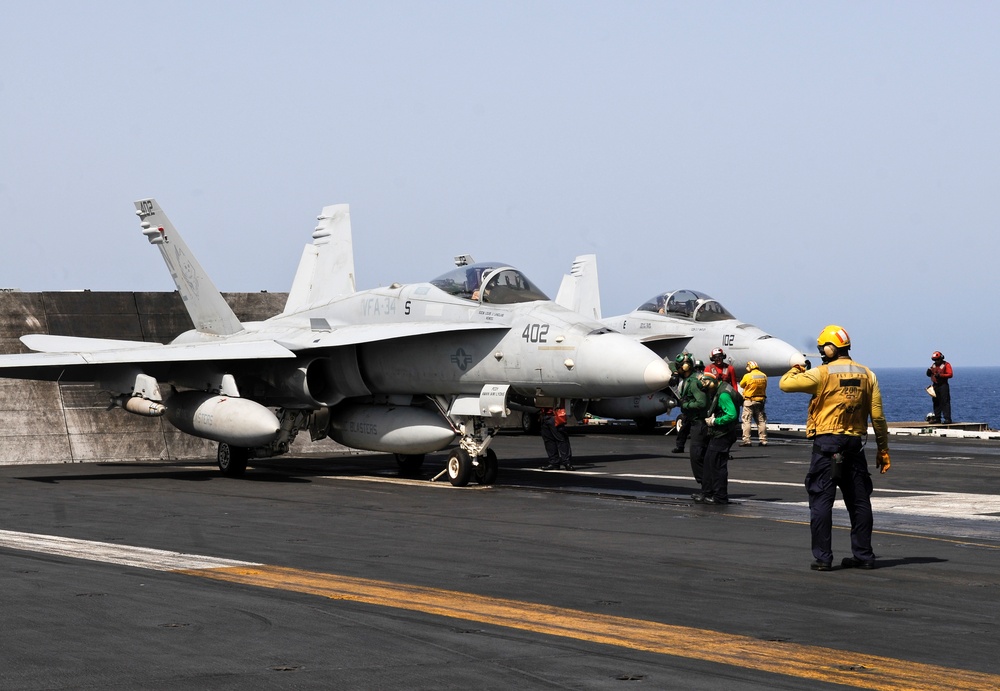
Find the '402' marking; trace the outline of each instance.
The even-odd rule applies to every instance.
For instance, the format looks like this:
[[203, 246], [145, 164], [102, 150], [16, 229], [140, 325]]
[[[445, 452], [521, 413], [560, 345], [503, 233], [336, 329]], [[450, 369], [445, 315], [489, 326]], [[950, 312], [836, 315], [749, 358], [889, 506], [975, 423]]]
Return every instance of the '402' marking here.
[[525, 328], [522, 334], [522, 338], [529, 343], [546, 343], [550, 326], [547, 324], [528, 324]]

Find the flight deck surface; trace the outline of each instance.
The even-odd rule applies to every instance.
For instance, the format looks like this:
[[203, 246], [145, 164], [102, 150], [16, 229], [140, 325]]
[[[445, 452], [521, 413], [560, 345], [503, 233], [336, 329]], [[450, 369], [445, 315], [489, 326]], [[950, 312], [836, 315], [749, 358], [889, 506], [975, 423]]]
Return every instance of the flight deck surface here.
[[0, 587], [5, 607], [0, 639], [0, 688], [35, 689], [74, 688], [563, 688], [804, 689], [829, 688], [997, 688], [1000, 684], [1000, 624], [1000, 444], [988, 441], [893, 437], [891, 472], [874, 476], [875, 546], [879, 568], [869, 572], [838, 567], [849, 548], [846, 513], [836, 509], [833, 572], [812, 572], [804, 478], [810, 447], [799, 435], [775, 434], [767, 447], [733, 447], [729, 507], [695, 505], [687, 457], [670, 453], [674, 437], [580, 428], [571, 436], [577, 472], [537, 470], [545, 461], [540, 437], [501, 434], [493, 443], [501, 468], [497, 486], [458, 488], [426, 481], [443, 467], [445, 454], [429, 456], [419, 479], [400, 479], [392, 456], [345, 456], [328, 459], [274, 459], [254, 467], [240, 480], [221, 477], [212, 461], [0, 466], [3, 508], [0, 526]]

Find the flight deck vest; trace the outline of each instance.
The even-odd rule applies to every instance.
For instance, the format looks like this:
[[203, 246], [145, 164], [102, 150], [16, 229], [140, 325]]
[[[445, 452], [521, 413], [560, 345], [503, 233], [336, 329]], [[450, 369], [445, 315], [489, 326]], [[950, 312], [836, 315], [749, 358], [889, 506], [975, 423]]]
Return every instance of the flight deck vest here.
[[743, 394], [745, 398], [752, 401], [766, 398], [767, 377], [764, 373], [757, 369], [751, 371], [745, 375], [741, 383], [745, 380], [746, 384], [743, 388]]
[[811, 437], [820, 434], [844, 434], [854, 436], [864, 436], [867, 432], [870, 414], [873, 385], [873, 375], [867, 367], [847, 359], [840, 359], [818, 368], [823, 375], [820, 389], [810, 401], [807, 420], [807, 436]]

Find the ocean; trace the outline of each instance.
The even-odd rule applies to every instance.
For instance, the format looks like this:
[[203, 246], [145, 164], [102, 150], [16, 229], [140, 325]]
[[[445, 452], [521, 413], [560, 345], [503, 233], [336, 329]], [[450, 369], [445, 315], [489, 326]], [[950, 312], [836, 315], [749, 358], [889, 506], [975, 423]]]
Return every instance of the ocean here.
[[[957, 367], [953, 365], [955, 373], [950, 385], [953, 422], [972, 422], [987, 423], [990, 429], [1000, 429], [1000, 367]], [[886, 418], [890, 422], [924, 421], [927, 414], [933, 411], [932, 398], [925, 392], [930, 380], [926, 375], [926, 368], [872, 368], [879, 382]], [[790, 394], [781, 392], [778, 386], [779, 377], [770, 377], [768, 381], [766, 411], [769, 422], [782, 423], [805, 424], [809, 396], [804, 394]]]

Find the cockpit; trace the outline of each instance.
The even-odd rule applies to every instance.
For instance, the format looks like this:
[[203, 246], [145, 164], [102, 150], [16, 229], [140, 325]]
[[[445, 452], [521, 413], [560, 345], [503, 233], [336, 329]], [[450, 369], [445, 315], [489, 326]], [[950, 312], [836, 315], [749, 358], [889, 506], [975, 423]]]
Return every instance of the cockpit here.
[[545, 300], [550, 299], [518, 270], [499, 262], [482, 262], [461, 266], [431, 281], [431, 284], [451, 295], [465, 299], [479, 301], [485, 304], [511, 304]]
[[638, 307], [636, 311], [642, 311], [687, 319], [698, 322], [709, 322], [736, 319], [720, 303], [706, 294], [691, 290], [683, 289], [659, 294]]

